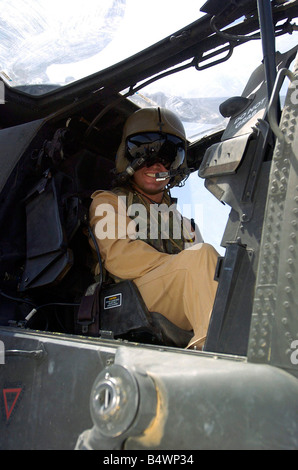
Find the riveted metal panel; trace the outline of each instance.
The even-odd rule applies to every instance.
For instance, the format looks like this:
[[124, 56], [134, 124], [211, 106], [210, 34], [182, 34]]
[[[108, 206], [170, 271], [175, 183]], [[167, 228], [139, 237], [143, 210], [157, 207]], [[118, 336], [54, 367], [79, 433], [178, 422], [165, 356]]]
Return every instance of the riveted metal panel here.
[[284, 138], [277, 141], [274, 153], [270, 177], [267, 203], [264, 222], [261, 250], [254, 302], [248, 354], [249, 360], [259, 362], [266, 362], [289, 370], [298, 376], [298, 369], [295, 358], [295, 347], [298, 337], [298, 301], [297, 296], [298, 274], [298, 249], [297, 244], [298, 228], [298, 104], [296, 87], [298, 74], [298, 61], [297, 59], [294, 74], [295, 78], [290, 85], [280, 125]]

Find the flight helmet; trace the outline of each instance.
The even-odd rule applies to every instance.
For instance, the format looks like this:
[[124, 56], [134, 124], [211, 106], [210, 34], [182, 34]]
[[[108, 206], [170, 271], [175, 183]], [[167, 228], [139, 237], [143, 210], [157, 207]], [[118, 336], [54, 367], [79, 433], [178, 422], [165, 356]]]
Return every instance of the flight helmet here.
[[156, 175], [161, 179], [166, 179], [170, 178], [169, 187], [177, 186], [187, 176], [186, 151], [186, 137], [184, 127], [182, 123], [175, 113], [164, 108], [156, 107], [158, 108], [144, 108], [137, 111], [128, 118], [124, 126], [121, 143], [118, 149], [116, 159], [116, 173], [122, 178], [123, 182], [128, 180], [134, 173], [138, 169], [144, 166], [150, 166], [157, 162], [161, 162], [168, 171]]

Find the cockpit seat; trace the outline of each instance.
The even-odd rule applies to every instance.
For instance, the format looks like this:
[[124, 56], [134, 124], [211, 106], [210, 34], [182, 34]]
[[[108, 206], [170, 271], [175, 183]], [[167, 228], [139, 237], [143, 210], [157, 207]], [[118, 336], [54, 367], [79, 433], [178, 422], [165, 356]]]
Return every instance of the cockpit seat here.
[[68, 165], [58, 171], [48, 170], [28, 195], [25, 200], [26, 222], [26, 259], [24, 271], [20, 285], [20, 291], [41, 287], [61, 281], [72, 267], [74, 261], [70, 243], [82, 222], [88, 217], [88, 209], [92, 192], [99, 187], [106, 189], [110, 188], [112, 177], [111, 171], [114, 166], [112, 162], [105, 158], [96, 155], [86, 150], [83, 150], [72, 158], [72, 166]]
[[103, 286], [98, 282], [89, 286], [81, 302], [78, 314], [77, 327], [77, 333], [90, 336], [101, 337], [105, 339], [125, 339], [130, 341], [139, 342], [177, 347], [186, 347], [193, 335], [193, 332], [183, 330], [176, 326], [158, 312], [149, 312], [136, 285], [131, 281], [127, 280], [105, 286]]
[[[19, 289], [21, 293], [46, 291], [50, 287], [52, 293], [71, 277], [78, 257], [83, 256], [90, 250], [87, 238], [82, 232], [88, 226], [88, 215], [91, 194], [97, 189], [110, 189], [112, 180], [111, 170], [114, 166], [109, 160], [99, 157], [88, 151], [83, 150], [57, 171], [48, 170], [25, 199], [26, 225], [26, 259]], [[181, 347], [185, 347], [191, 339], [192, 334], [178, 328], [158, 313], [148, 311], [135, 284], [129, 281], [107, 286], [96, 283], [90, 285], [91, 275], [86, 276], [86, 270], [81, 277], [85, 286], [81, 286], [81, 306], [75, 328], [77, 333], [93, 336], [121, 338], [141, 342]], [[79, 233], [79, 242], [75, 241]], [[92, 300], [90, 296], [94, 290]]]

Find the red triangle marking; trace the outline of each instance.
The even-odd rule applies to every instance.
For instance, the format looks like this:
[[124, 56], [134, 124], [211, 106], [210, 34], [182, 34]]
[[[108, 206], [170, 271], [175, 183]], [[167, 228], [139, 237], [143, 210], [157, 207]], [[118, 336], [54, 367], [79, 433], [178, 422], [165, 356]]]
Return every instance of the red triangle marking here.
[[[3, 389], [3, 393], [5, 408], [7, 421], [8, 421], [13, 410], [18, 399], [22, 389], [20, 388], [13, 388], [9, 389]], [[12, 393], [15, 394], [15, 398], [9, 408], [8, 406], [7, 399], [7, 395]]]

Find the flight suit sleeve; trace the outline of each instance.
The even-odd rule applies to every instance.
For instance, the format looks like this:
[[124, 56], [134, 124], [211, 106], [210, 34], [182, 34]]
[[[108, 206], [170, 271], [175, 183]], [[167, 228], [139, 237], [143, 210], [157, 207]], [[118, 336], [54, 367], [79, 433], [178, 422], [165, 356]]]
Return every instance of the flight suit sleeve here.
[[[144, 275], [162, 264], [172, 255], [160, 252], [143, 241], [136, 238], [136, 227], [134, 221], [126, 215], [126, 206], [118, 196], [111, 192], [103, 191], [98, 191], [92, 195], [92, 202], [90, 208], [90, 225], [96, 239], [104, 265], [108, 272], [122, 279], [136, 279]], [[94, 250], [93, 242], [90, 239], [90, 243]]]

